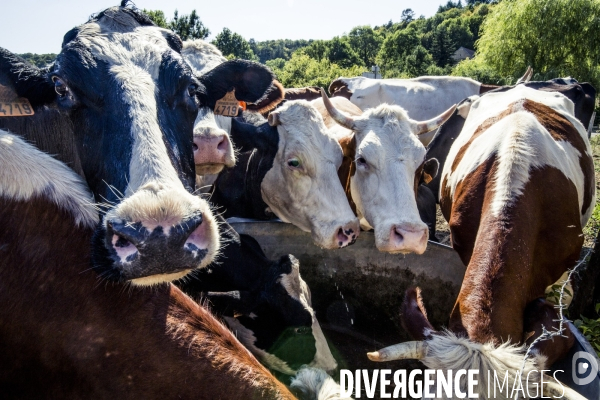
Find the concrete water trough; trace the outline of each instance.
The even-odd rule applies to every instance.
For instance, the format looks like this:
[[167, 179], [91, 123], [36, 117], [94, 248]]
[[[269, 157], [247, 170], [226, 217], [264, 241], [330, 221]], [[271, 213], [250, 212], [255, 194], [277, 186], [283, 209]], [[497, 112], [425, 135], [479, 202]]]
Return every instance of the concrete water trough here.
[[[342, 249], [328, 250], [320, 248], [313, 244], [311, 236], [292, 225], [276, 221], [261, 221], [233, 218], [228, 221], [237, 232], [247, 234], [255, 238], [269, 258], [276, 259], [285, 254], [291, 254], [299, 259], [301, 275], [311, 289], [312, 303], [321, 325], [341, 368], [356, 369], [369, 369], [382, 367], [368, 360], [365, 353], [385, 346], [410, 339], [400, 325], [399, 312], [405, 290], [410, 286], [421, 286], [429, 319], [437, 328], [446, 324], [459, 291], [465, 269], [457, 253], [450, 247], [430, 242], [424, 255], [392, 255], [376, 250], [373, 232], [362, 232], [354, 245]], [[410, 362], [389, 363], [386, 368], [409, 368]]]
[[[423, 368], [419, 362], [406, 360], [380, 364], [369, 361], [365, 353], [399, 342], [412, 340], [400, 325], [399, 311], [405, 290], [412, 286], [420, 286], [430, 322], [437, 328], [445, 326], [459, 291], [466, 268], [455, 251], [450, 247], [430, 241], [424, 255], [393, 255], [381, 252], [376, 249], [372, 232], [362, 232], [354, 245], [343, 249], [331, 250], [322, 249], [313, 244], [310, 234], [302, 231], [292, 225], [276, 221], [263, 221], [233, 218], [227, 220], [237, 232], [250, 235], [256, 239], [269, 258], [276, 259], [285, 254], [292, 254], [299, 259], [301, 275], [310, 287], [312, 303], [331, 349], [339, 364], [340, 369], [367, 369], [384, 368], [393, 370]], [[600, 372], [596, 371], [596, 379], [583, 386], [575, 385], [571, 376], [574, 365], [573, 356], [578, 351], [586, 352], [600, 364], [592, 348], [582, 335], [578, 333], [576, 345], [566, 359], [555, 364], [552, 369], [565, 371], [557, 375], [562, 381], [588, 398], [600, 398]]]

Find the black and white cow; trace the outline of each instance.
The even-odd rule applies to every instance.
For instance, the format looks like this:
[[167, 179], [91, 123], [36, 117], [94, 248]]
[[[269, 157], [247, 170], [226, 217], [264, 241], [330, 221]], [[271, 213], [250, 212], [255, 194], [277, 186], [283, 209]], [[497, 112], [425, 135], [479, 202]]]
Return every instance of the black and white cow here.
[[198, 299], [207, 298], [212, 305], [212, 310], [223, 318], [242, 343], [265, 365], [275, 373], [292, 376], [296, 374], [300, 366], [306, 365], [333, 372], [338, 365], [332, 355], [312, 307], [310, 290], [300, 275], [298, 259], [291, 255], [286, 255], [275, 261], [268, 259], [257, 242], [250, 236], [228, 230], [223, 234], [229, 238], [228, 244], [224, 246], [218, 262], [210, 265], [204, 269], [195, 271], [178, 283], [181, 289], [193, 298]]
[[137, 285], [148, 285], [180, 278], [193, 269], [203, 267], [212, 261], [219, 247], [217, 224], [207, 202], [191, 194], [195, 189], [195, 175], [192, 145], [192, 131], [199, 104], [212, 104], [221, 87], [236, 85], [231, 79], [250, 81], [255, 78], [215, 71], [209, 80], [197, 79], [180, 54], [182, 42], [173, 32], [154, 26], [148, 17], [129, 7], [112, 7], [94, 16], [88, 22], [73, 29], [65, 35], [61, 51], [54, 65], [47, 69], [39, 69], [6, 50], [0, 48], [0, 83], [13, 94], [29, 99], [36, 114], [26, 117], [0, 118], [0, 127], [17, 133], [42, 150], [55, 155], [85, 178], [102, 213], [93, 241], [93, 266], [103, 278], [131, 282]]
[[251, 115], [252, 122], [238, 118], [232, 120], [231, 139], [240, 152], [236, 166], [221, 173], [214, 186], [211, 202], [222, 209], [225, 218], [234, 216], [247, 218], [270, 219], [276, 216], [285, 222], [291, 223], [303, 230], [311, 233], [315, 244], [325, 248], [340, 248], [354, 243], [359, 233], [359, 222], [351, 209], [336, 173], [342, 162], [342, 150], [336, 139], [326, 127], [320, 114], [309, 102], [298, 100], [288, 102], [269, 115], [268, 123], [258, 114]]
[[[260, 102], [261, 106], [254, 111], [261, 112], [273, 109], [283, 98], [283, 89], [269, 69], [257, 63], [242, 61], [228, 61], [214, 45], [200, 39], [188, 40], [183, 43], [182, 56], [191, 67], [197, 77], [214, 74], [213, 70], [229, 69], [233, 73], [245, 73], [247, 77], [255, 76], [246, 83], [245, 88], [233, 86], [222, 89], [227, 90], [235, 89], [235, 95], [237, 99], [249, 105], [256, 102]], [[236, 161], [234, 149], [229, 138], [229, 133], [231, 129], [231, 117], [214, 114], [214, 108], [206, 104], [200, 104], [198, 115], [194, 124], [194, 156], [197, 178], [197, 186], [202, 192], [207, 192], [216, 179], [219, 172], [225, 167], [230, 168], [234, 166]], [[247, 89], [253, 84], [252, 90]]]

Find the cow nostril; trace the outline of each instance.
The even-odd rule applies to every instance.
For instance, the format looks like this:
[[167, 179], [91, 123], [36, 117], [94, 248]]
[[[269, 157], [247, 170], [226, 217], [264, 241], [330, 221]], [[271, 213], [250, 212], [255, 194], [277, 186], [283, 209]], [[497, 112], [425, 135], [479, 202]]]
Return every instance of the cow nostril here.
[[403, 241], [404, 237], [402, 233], [396, 228], [393, 231], [395, 235], [397, 240], [399, 241]]
[[126, 248], [133, 245], [130, 241], [116, 234], [114, 234], [113, 237], [113, 242], [115, 247], [122, 248]]
[[228, 146], [227, 145], [227, 139], [224, 135], [220, 141], [217, 146], [217, 150], [224, 151], [226, 151]]
[[194, 152], [198, 151], [198, 145], [195, 143], [193, 143], [192, 146]]
[[337, 239], [339, 247], [341, 247], [349, 241], [349, 237], [345, 234], [343, 228], [339, 228], [337, 234]]

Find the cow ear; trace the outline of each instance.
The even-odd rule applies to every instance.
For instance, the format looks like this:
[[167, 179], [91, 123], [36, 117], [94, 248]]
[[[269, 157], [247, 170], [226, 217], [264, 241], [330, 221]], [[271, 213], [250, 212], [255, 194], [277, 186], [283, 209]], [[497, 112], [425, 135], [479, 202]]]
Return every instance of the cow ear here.
[[272, 72], [266, 67], [258, 63], [242, 60], [230, 60], [219, 65], [210, 71], [198, 77], [200, 81], [206, 88], [205, 92], [200, 95], [199, 99], [203, 105], [213, 108], [216, 101], [224, 97], [225, 94], [235, 88], [235, 95], [237, 100], [253, 103], [257, 102], [267, 94], [272, 85], [275, 78]]
[[427, 184], [431, 182], [437, 175], [439, 167], [439, 163], [437, 159], [433, 158], [430, 159], [426, 161], [425, 161], [423, 166], [422, 177], [425, 184]]
[[427, 313], [422, 300], [420, 287], [406, 289], [404, 300], [401, 307], [400, 317], [402, 326], [410, 335], [414, 340], [424, 340], [429, 338], [430, 334], [436, 331], [428, 320]]
[[5, 49], [0, 48], [0, 84], [7, 93], [13, 95], [20, 97], [27, 98], [34, 107], [50, 103], [54, 101], [56, 97], [53, 84], [48, 77], [48, 70], [39, 68], [29, 63], [20, 57], [12, 53]]
[[238, 118], [233, 118], [231, 127], [230, 138], [235, 147], [242, 152], [258, 149], [264, 151], [271, 149], [276, 151], [278, 149], [279, 139], [279, 135], [276, 128], [271, 126], [267, 123], [257, 126], [242, 121]]
[[272, 112], [268, 117], [268, 121], [269, 125], [273, 127], [275, 126], [280, 125], [280, 121], [279, 114], [278, 112]]

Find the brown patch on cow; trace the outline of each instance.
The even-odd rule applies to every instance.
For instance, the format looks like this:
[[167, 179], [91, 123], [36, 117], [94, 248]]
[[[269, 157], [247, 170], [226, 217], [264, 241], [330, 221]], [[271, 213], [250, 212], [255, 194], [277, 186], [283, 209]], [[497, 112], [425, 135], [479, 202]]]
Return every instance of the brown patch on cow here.
[[[526, 305], [544, 295], [545, 288], [557, 280], [565, 271], [573, 266], [578, 258], [583, 242], [578, 203], [577, 191], [574, 184], [558, 169], [547, 166], [531, 171], [529, 180], [523, 189], [523, 194], [515, 199], [497, 217], [491, 214], [491, 204], [493, 200], [496, 169], [496, 161], [494, 156], [465, 179], [455, 193], [450, 222], [453, 242], [463, 261], [469, 260], [459, 296], [452, 313], [449, 328], [454, 331], [466, 331], [470, 339], [481, 343], [490, 341], [499, 343], [510, 340], [514, 343], [520, 342], [530, 329], [524, 329], [523, 320]], [[549, 348], [544, 355], [552, 357], [555, 349]]]
[[330, 85], [328, 89], [329, 92], [331, 97], [334, 97], [339, 96], [344, 97], [349, 100], [354, 92], [350, 91], [346, 83], [339, 79], [335, 79]]
[[274, 109], [283, 101], [284, 97], [284, 90], [285, 90], [280, 82], [274, 79], [267, 95], [255, 103], [248, 103], [245, 109], [256, 112], [263, 114], [266, 114]]
[[496, 89], [501, 87], [502, 86], [483, 84], [481, 84], [479, 92], [479, 94], [482, 94]]
[[415, 172], [414, 181], [414, 187], [415, 199], [417, 195], [417, 193], [418, 187], [421, 182], [421, 179], [423, 175], [424, 166], [425, 162], [422, 162]]
[[285, 100], [305, 100], [309, 101], [317, 99], [321, 97], [320, 87], [316, 86], [309, 86], [311, 87], [297, 88], [285, 88]]
[[[542, 298], [529, 302], [524, 311], [524, 332], [523, 342], [529, 347], [535, 339], [542, 335], [543, 331], [542, 326], [548, 331], [557, 331], [559, 327], [558, 316], [555, 305]], [[565, 357], [575, 342], [575, 338], [568, 325], [564, 324], [564, 336], [559, 336], [555, 337], [551, 340], [543, 340], [535, 344], [534, 349], [547, 357], [546, 363], [544, 367], [549, 367], [557, 361]]]
[[294, 399], [293, 395], [264, 368], [218, 320], [171, 284], [160, 285], [150, 290], [105, 283], [90, 267], [91, 238], [94, 230], [76, 226], [67, 212], [44, 198], [34, 198], [26, 203], [0, 198], [0, 235], [0, 320], [1, 386], [4, 397], [35, 398], [120, 398], [127, 392], [127, 397], [144, 399], [163, 398], [231, 398], [256, 399], [261, 398]]
[[351, 208], [355, 215], [357, 215], [356, 206], [352, 199], [350, 186], [351, 178], [356, 173], [356, 166], [354, 162], [356, 153], [356, 138], [353, 133], [343, 138], [338, 140], [343, 152], [343, 158], [342, 163], [338, 171], [338, 176], [343, 187]]
[[430, 333], [434, 333], [436, 331], [428, 320], [427, 313], [422, 300], [421, 291], [419, 287], [414, 288], [409, 288], [406, 290], [404, 300], [401, 306], [401, 310], [400, 315], [402, 327], [407, 331], [414, 340], [419, 340], [421, 341], [427, 339]]
[[555, 110], [543, 104], [527, 99], [523, 103], [523, 108], [534, 115], [537, 119], [548, 131], [555, 141], [565, 141], [571, 144], [580, 154], [579, 161], [580, 167], [584, 175], [584, 196], [581, 211], [582, 215], [590, 207], [594, 192], [594, 183], [595, 177], [593, 161], [591, 157], [586, 154], [587, 149], [583, 138], [579, 132], [568, 119]]

